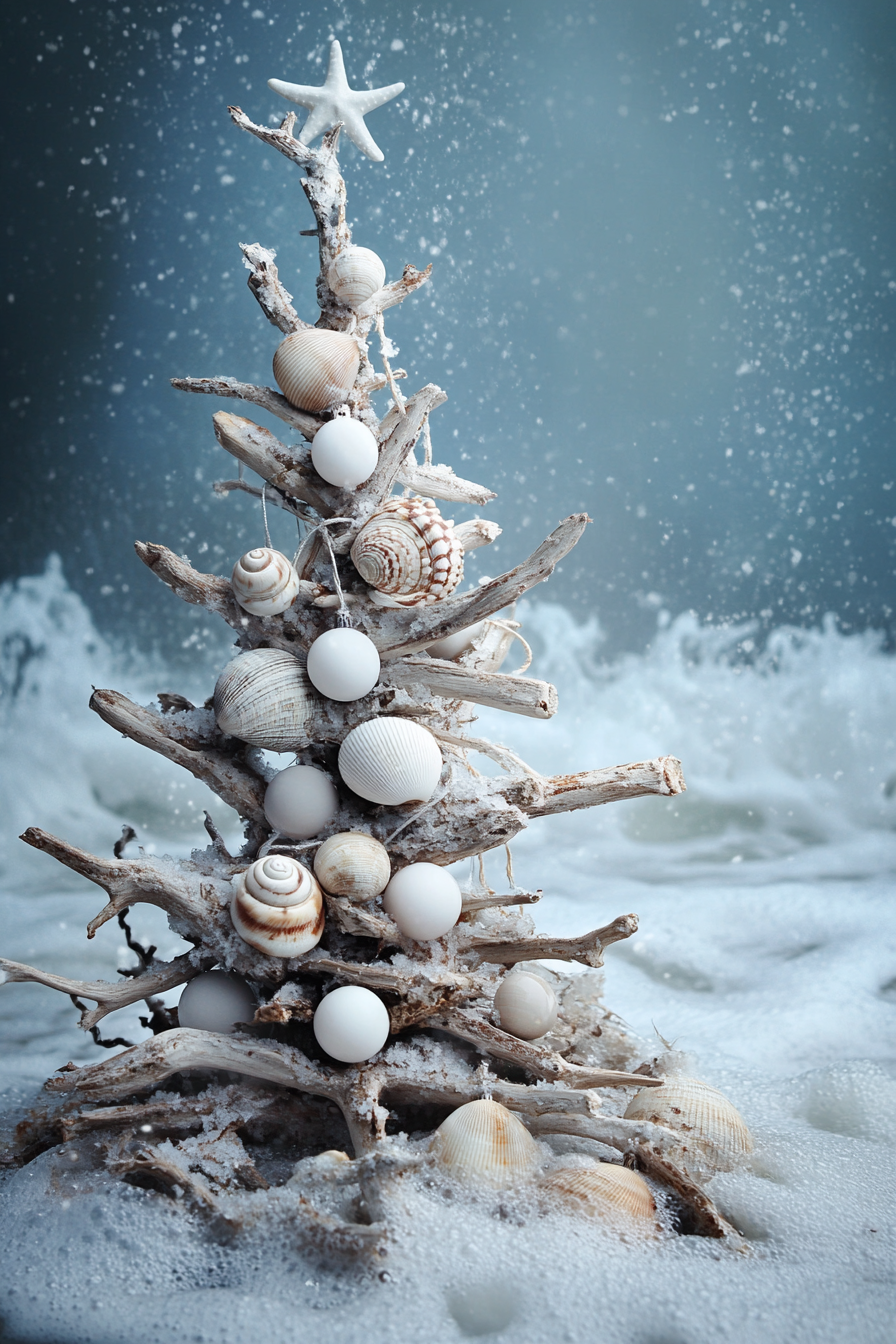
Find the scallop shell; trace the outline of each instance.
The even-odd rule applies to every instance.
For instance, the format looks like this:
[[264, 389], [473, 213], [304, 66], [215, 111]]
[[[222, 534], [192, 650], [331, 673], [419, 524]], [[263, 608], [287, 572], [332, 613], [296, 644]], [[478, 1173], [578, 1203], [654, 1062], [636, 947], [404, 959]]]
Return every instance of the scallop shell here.
[[345, 832], [330, 836], [318, 850], [314, 860], [314, 871], [322, 887], [330, 893], [347, 897], [356, 902], [366, 902], [381, 894], [390, 880], [391, 866], [388, 852], [382, 844], [366, 833], [356, 832]]
[[558, 1012], [558, 1002], [552, 987], [541, 977], [530, 972], [514, 972], [505, 976], [495, 994], [494, 1003], [502, 1029], [515, 1037], [525, 1040], [534, 1040], [546, 1034], [555, 1024]]
[[230, 911], [233, 924], [240, 937], [253, 948], [274, 957], [286, 959], [301, 955], [315, 946], [322, 935], [325, 920], [322, 893], [312, 874], [300, 864], [286, 856], [272, 855], [258, 860], [231, 880], [234, 890]]
[[433, 500], [416, 497], [409, 499], [392, 499], [382, 506], [359, 532], [351, 548], [351, 558], [362, 577], [371, 587], [401, 605], [421, 605], [435, 602], [451, 594], [463, 578], [463, 549], [454, 532], [452, 522], [442, 518]]
[[266, 616], [281, 614], [292, 604], [299, 590], [299, 578], [292, 564], [284, 554], [267, 547], [252, 549], [242, 556], [233, 568], [231, 584], [236, 600], [243, 609], [253, 615]]
[[360, 355], [357, 342], [347, 333], [315, 328], [306, 328], [288, 335], [275, 352], [273, 363], [274, 378], [289, 402], [296, 408], [312, 412], [321, 412], [334, 405], [345, 401], [352, 389], [360, 367]]
[[241, 654], [224, 668], [217, 681], [214, 696], [215, 717], [221, 731], [253, 745], [277, 752], [297, 751], [312, 740], [312, 720], [317, 700], [303, 667], [291, 654], [280, 650], [256, 649]]
[[511, 1187], [532, 1177], [539, 1161], [537, 1145], [521, 1121], [506, 1108], [490, 1099], [481, 1099], [463, 1105], [449, 1115], [432, 1136], [431, 1150], [440, 1164], [460, 1179], [472, 1180], [501, 1188]]
[[635, 1226], [644, 1231], [656, 1231], [656, 1207], [650, 1188], [640, 1175], [620, 1165], [600, 1162], [590, 1167], [569, 1167], [553, 1171], [539, 1182], [540, 1190], [555, 1195], [584, 1215]]
[[352, 790], [366, 800], [383, 805], [396, 806], [429, 800], [437, 788], [442, 768], [442, 756], [437, 741], [427, 729], [412, 721], [398, 717], [384, 717], [367, 720], [348, 733], [339, 749], [338, 766], [341, 777]]
[[701, 1172], [706, 1164], [711, 1171], [729, 1171], [754, 1149], [752, 1138], [740, 1114], [722, 1093], [701, 1081], [682, 1075], [671, 1075], [660, 1088], [643, 1089], [633, 1097], [624, 1114], [625, 1118], [649, 1121], [680, 1132], [682, 1136], [679, 1161], [688, 1170]]
[[341, 302], [351, 307], [359, 307], [385, 284], [385, 265], [374, 252], [367, 248], [351, 245], [339, 251], [328, 269], [327, 280], [329, 287]]

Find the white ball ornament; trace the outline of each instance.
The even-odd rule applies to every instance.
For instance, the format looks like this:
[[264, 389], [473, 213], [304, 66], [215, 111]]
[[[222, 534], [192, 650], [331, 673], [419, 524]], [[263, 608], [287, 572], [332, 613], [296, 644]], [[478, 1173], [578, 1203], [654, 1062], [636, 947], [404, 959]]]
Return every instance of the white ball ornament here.
[[370, 639], [360, 631], [347, 627], [338, 627], [322, 633], [309, 648], [307, 659], [307, 674], [312, 684], [322, 695], [340, 702], [356, 701], [367, 695], [378, 682], [380, 674], [380, 659], [376, 647]]
[[378, 463], [378, 448], [376, 438], [369, 428], [360, 421], [351, 417], [346, 408], [345, 414], [338, 412], [335, 418], [323, 425], [314, 437], [311, 448], [312, 462], [317, 473], [327, 482], [342, 489], [353, 489], [369, 478]]
[[495, 994], [494, 1003], [503, 1030], [520, 1039], [533, 1040], [545, 1035], [555, 1024], [558, 1011], [558, 1002], [552, 987], [540, 977], [528, 972], [515, 972], [505, 977]]
[[398, 717], [380, 717], [365, 721], [347, 734], [339, 750], [338, 765], [340, 775], [349, 788], [366, 800], [382, 805], [399, 806], [413, 802], [426, 803], [436, 791], [442, 771], [442, 755], [436, 739], [427, 729], [410, 720]]
[[190, 981], [183, 990], [178, 1006], [178, 1023], [183, 1027], [224, 1034], [233, 1034], [237, 1023], [252, 1022], [256, 1007], [256, 1000], [247, 983], [239, 976], [218, 970], [201, 973]]
[[428, 862], [419, 862], [407, 866], [392, 877], [383, 895], [383, 906], [405, 936], [418, 941], [428, 941], [440, 937], [454, 927], [461, 913], [462, 897], [458, 883], [445, 869]]
[[278, 773], [267, 787], [264, 802], [265, 816], [272, 827], [281, 834], [296, 840], [304, 840], [316, 837], [337, 813], [339, 804], [337, 792], [330, 778], [322, 771], [310, 766], [294, 765]]
[[384, 1046], [389, 1035], [390, 1025], [387, 1009], [381, 999], [371, 991], [360, 986], [342, 986], [326, 995], [316, 1010], [313, 1021], [314, 1034], [321, 1048], [334, 1059], [347, 1063], [359, 1063], [370, 1059]]

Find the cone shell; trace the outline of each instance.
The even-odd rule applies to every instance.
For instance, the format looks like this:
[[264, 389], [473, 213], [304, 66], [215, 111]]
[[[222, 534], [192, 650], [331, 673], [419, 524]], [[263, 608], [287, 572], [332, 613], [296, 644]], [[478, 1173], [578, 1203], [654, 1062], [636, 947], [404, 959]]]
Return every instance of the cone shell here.
[[329, 287], [341, 302], [351, 307], [359, 307], [385, 284], [385, 265], [371, 249], [350, 245], [338, 253], [328, 269], [327, 280]]
[[300, 956], [318, 943], [324, 928], [323, 894], [312, 874], [293, 859], [278, 855], [271, 855], [254, 863], [231, 880], [234, 890], [230, 911], [233, 924], [240, 937], [253, 948], [268, 955], [284, 959]]
[[451, 594], [463, 578], [463, 549], [454, 532], [452, 522], [442, 518], [432, 499], [391, 499], [377, 511], [359, 532], [351, 548], [351, 558], [362, 577], [371, 587], [402, 605], [421, 605], [435, 602]]
[[315, 328], [306, 328], [291, 334], [281, 343], [274, 355], [273, 370], [276, 382], [289, 402], [296, 408], [312, 412], [321, 412], [334, 405], [345, 401], [352, 389], [360, 367], [360, 354], [356, 340], [345, 333]]
[[367, 902], [381, 894], [390, 880], [391, 865], [388, 853], [384, 846], [366, 833], [346, 832], [330, 836], [318, 850], [314, 860], [315, 873], [322, 887], [330, 893], [347, 897], [356, 902]]
[[430, 799], [438, 786], [442, 768], [442, 756], [437, 741], [427, 729], [412, 721], [397, 717], [370, 719], [349, 732], [339, 749], [338, 766], [341, 777], [352, 790], [366, 800], [383, 805], [398, 806], [413, 802], [423, 803]]
[[622, 1166], [600, 1162], [591, 1167], [581, 1168], [576, 1167], [562, 1168], [551, 1173], [539, 1181], [540, 1189], [547, 1194], [559, 1197], [567, 1206], [588, 1217], [608, 1220], [644, 1231], [656, 1231], [656, 1207], [650, 1188], [640, 1175]]
[[225, 667], [217, 680], [214, 696], [215, 717], [221, 731], [253, 745], [277, 752], [296, 751], [312, 740], [312, 720], [317, 700], [304, 669], [295, 657], [281, 650], [255, 649], [242, 654]]
[[231, 579], [231, 584], [236, 600], [243, 609], [253, 615], [266, 616], [281, 614], [292, 604], [299, 590], [299, 579], [293, 565], [285, 555], [268, 547], [254, 549], [244, 554], [234, 567]]
[[754, 1148], [752, 1138], [740, 1114], [722, 1093], [701, 1081], [682, 1075], [671, 1075], [661, 1087], [641, 1090], [633, 1097], [624, 1114], [625, 1118], [650, 1121], [682, 1133], [681, 1160], [686, 1168], [701, 1170], [705, 1164], [713, 1171], [729, 1171]]
[[457, 1178], [503, 1188], [508, 1188], [530, 1180], [540, 1160], [537, 1145], [521, 1121], [505, 1107], [489, 1099], [481, 1099], [458, 1107], [439, 1127], [433, 1136], [431, 1149], [440, 1165]]

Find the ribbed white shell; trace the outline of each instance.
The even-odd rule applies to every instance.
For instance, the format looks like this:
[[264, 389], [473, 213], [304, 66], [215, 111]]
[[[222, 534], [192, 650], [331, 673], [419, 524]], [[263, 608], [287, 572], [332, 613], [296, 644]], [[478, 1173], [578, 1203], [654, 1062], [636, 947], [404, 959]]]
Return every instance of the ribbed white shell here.
[[556, 1022], [558, 1007], [556, 995], [550, 985], [539, 976], [528, 972], [514, 972], [505, 976], [495, 994], [494, 1003], [503, 1030], [516, 1037], [525, 1040], [534, 1040], [546, 1034]]
[[382, 506], [359, 532], [351, 548], [351, 558], [362, 577], [372, 588], [392, 598], [402, 605], [421, 605], [435, 602], [451, 594], [463, 578], [463, 549], [454, 532], [452, 522], [442, 518], [433, 500], [416, 497], [411, 499], [392, 499]]
[[547, 1175], [539, 1183], [542, 1191], [555, 1195], [587, 1216], [640, 1226], [643, 1231], [656, 1231], [655, 1203], [649, 1187], [640, 1175], [622, 1166], [600, 1162], [590, 1168], [562, 1168]]
[[390, 879], [391, 865], [388, 853], [384, 846], [368, 834], [357, 832], [345, 832], [329, 837], [319, 849], [314, 860], [315, 874], [325, 890], [333, 894], [345, 896], [357, 902], [367, 902], [383, 892]]
[[315, 704], [315, 696], [302, 666], [291, 654], [279, 650], [257, 649], [241, 654], [224, 668], [215, 686], [214, 707], [216, 720], [222, 731], [250, 744], [277, 752], [297, 750], [312, 740], [311, 722]]
[[714, 1170], [729, 1170], [754, 1149], [752, 1138], [740, 1114], [727, 1098], [716, 1089], [698, 1080], [681, 1075], [671, 1075], [661, 1087], [641, 1090], [633, 1097], [624, 1114], [625, 1118], [650, 1121], [681, 1132], [685, 1167], [689, 1150], [694, 1154], [690, 1166], [699, 1166], [702, 1156]]
[[354, 384], [360, 364], [360, 354], [356, 341], [346, 333], [309, 327], [291, 334], [280, 345], [274, 355], [273, 366], [274, 377], [287, 399], [294, 407], [312, 412], [320, 412], [346, 400]]
[[340, 301], [352, 307], [360, 306], [384, 285], [386, 273], [384, 263], [371, 249], [350, 245], [338, 253], [328, 269], [327, 280], [330, 288]]
[[437, 741], [428, 730], [409, 720], [395, 717], [369, 719], [348, 733], [339, 750], [338, 767], [342, 779], [357, 794], [371, 802], [392, 806], [428, 801], [437, 788], [442, 768], [442, 756]]
[[299, 590], [299, 579], [293, 565], [285, 555], [268, 547], [252, 549], [242, 556], [234, 566], [231, 579], [231, 584], [236, 600], [242, 608], [251, 614], [265, 616], [281, 614], [292, 604]]
[[433, 1136], [431, 1148], [439, 1163], [460, 1179], [475, 1181], [501, 1188], [511, 1187], [531, 1178], [539, 1161], [538, 1149], [531, 1136], [519, 1119], [503, 1106], [489, 1099], [481, 1099], [458, 1107], [439, 1127]]
[[284, 856], [274, 855], [257, 861], [232, 879], [234, 890], [230, 912], [235, 929], [243, 940], [258, 951], [283, 959], [299, 956], [316, 945], [324, 930], [324, 917], [322, 893], [312, 874], [295, 860]]

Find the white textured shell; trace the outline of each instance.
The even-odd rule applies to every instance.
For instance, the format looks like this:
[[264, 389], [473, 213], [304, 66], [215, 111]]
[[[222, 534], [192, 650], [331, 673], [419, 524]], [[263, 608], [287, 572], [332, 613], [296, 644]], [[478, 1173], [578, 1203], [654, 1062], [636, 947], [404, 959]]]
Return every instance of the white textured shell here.
[[390, 880], [391, 865], [387, 849], [378, 841], [363, 832], [343, 832], [329, 837], [318, 850], [314, 860], [314, 871], [324, 890], [336, 895], [345, 896], [356, 902], [367, 902], [381, 894]]
[[661, 1087], [641, 1090], [633, 1097], [624, 1114], [625, 1118], [650, 1121], [680, 1132], [682, 1136], [680, 1159], [685, 1168], [693, 1172], [702, 1172], [706, 1165], [712, 1171], [729, 1171], [754, 1149], [752, 1138], [740, 1114], [727, 1098], [716, 1089], [698, 1080], [682, 1075], [671, 1075]]
[[316, 945], [322, 934], [325, 920], [322, 894], [317, 882], [308, 870], [291, 858], [275, 855], [258, 860], [231, 880], [234, 890], [230, 911], [235, 929], [243, 940], [258, 951], [283, 959], [299, 956]]
[[222, 731], [250, 744], [277, 752], [298, 750], [312, 740], [312, 722], [316, 699], [304, 669], [295, 657], [285, 651], [268, 649], [256, 649], [241, 654], [224, 668], [217, 681], [214, 696], [214, 710], [217, 723]]
[[505, 1107], [489, 1099], [481, 1099], [458, 1107], [437, 1129], [431, 1141], [431, 1149], [440, 1165], [460, 1179], [471, 1180], [501, 1188], [511, 1187], [531, 1178], [539, 1162], [537, 1145], [521, 1121]]
[[540, 1190], [553, 1196], [559, 1196], [562, 1201], [584, 1215], [636, 1227], [643, 1232], [653, 1232], [657, 1230], [655, 1201], [649, 1187], [640, 1175], [620, 1165], [600, 1162], [590, 1167], [564, 1167], [550, 1173], [539, 1182]]
[[356, 341], [347, 333], [315, 328], [306, 328], [290, 334], [278, 347], [273, 359], [273, 372], [278, 385], [293, 407], [312, 412], [320, 412], [346, 400], [355, 382], [360, 364], [360, 353]]
[[437, 788], [442, 768], [442, 756], [437, 741], [427, 729], [409, 720], [398, 717], [383, 717], [368, 720], [349, 732], [339, 749], [338, 766], [341, 777], [352, 790], [366, 800], [383, 805], [396, 806], [429, 800]]
[[362, 577], [373, 589], [388, 596], [397, 604], [405, 606], [429, 604], [448, 596], [456, 589], [463, 576], [463, 548], [453, 531], [453, 522], [442, 518], [433, 500], [416, 497], [409, 499], [391, 499], [376, 512], [359, 532], [351, 548], [351, 558]]
[[330, 288], [340, 301], [351, 307], [359, 307], [384, 285], [386, 273], [384, 264], [372, 250], [360, 246], [350, 245], [339, 252], [328, 269], [327, 281]]
[[539, 976], [531, 973], [515, 971], [506, 975], [495, 993], [494, 1004], [503, 1030], [520, 1039], [533, 1040], [545, 1035], [556, 1022], [558, 1010], [557, 998], [551, 986]]
[[298, 576], [290, 560], [280, 552], [267, 547], [260, 547], [249, 551], [238, 560], [232, 571], [231, 584], [236, 600], [243, 609], [253, 615], [266, 616], [281, 614], [291, 606], [299, 590]]

